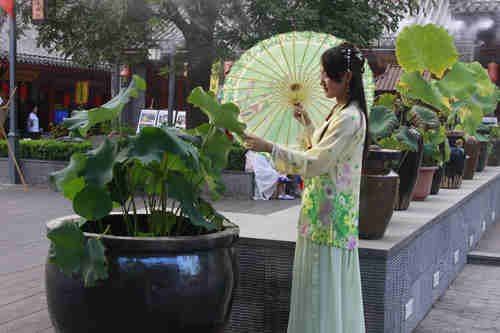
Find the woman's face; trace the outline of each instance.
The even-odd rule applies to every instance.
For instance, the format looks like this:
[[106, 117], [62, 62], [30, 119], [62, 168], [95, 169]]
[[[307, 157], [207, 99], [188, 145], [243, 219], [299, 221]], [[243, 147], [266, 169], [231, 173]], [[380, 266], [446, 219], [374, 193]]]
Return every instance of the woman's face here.
[[340, 82], [338, 82], [329, 77], [322, 65], [321, 67], [320, 83], [324, 91], [326, 98], [336, 98], [342, 96], [346, 93], [346, 75], [344, 74]]

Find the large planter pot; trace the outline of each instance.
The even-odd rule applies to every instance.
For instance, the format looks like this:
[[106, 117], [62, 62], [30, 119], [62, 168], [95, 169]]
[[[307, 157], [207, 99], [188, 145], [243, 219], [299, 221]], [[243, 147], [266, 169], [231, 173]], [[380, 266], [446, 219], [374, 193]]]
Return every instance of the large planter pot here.
[[482, 172], [485, 168], [487, 163], [488, 157], [488, 142], [480, 142], [480, 147], [477, 165], [476, 168], [476, 172]]
[[490, 166], [499, 166], [500, 164], [500, 139], [492, 139], [491, 141], [492, 147], [493, 145], [492, 150], [488, 158], [487, 165]]
[[444, 175], [444, 171], [443, 167], [438, 167], [438, 168], [435, 172], [432, 181], [431, 190], [430, 194], [432, 195], [436, 195], [438, 194], [441, 187], [442, 180]]
[[[111, 236], [101, 236], [107, 250], [106, 254], [109, 267], [109, 279], [99, 282], [98, 287], [86, 288], [78, 277], [67, 277], [55, 265], [46, 262], [46, 292], [49, 313], [56, 332], [63, 333], [156, 332], [183, 333], [207, 332], [222, 333], [229, 316], [238, 274], [238, 257], [233, 245], [238, 240], [239, 230], [235, 225], [227, 224], [226, 229], [220, 232], [201, 236], [147, 238], [138, 238]], [[66, 220], [75, 216], [55, 220], [47, 224], [49, 230]], [[99, 236], [91, 233], [85, 233], [86, 238], [94, 238]]]
[[434, 174], [438, 167], [434, 166], [430, 166], [426, 167], [422, 165], [419, 170], [419, 174], [418, 176], [416, 185], [412, 196], [412, 200], [417, 201], [424, 201], [429, 195], [431, 191], [431, 187]]
[[466, 157], [463, 180], [470, 180], [474, 178], [474, 176], [478, 162], [479, 158], [480, 146], [480, 142], [473, 137], [469, 137], [465, 142], [464, 146]]
[[385, 149], [374, 150], [370, 149], [365, 164], [361, 181], [360, 202], [359, 231], [360, 238], [365, 239], [379, 239], [383, 237], [393, 214], [395, 201], [397, 197], [399, 184], [399, 177], [390, 167], [391, 160], [399, 160], [401, 153], [396, 150], [383, 150]]
[[444, 164], [443, 169], [443, 174], [441, 184], [441, 188], [452, 189], [456, 189], [460, 188], [462, 183], [464, 171], [465, 163], [465, 153], [462, 142], [459, 145], [459, 140], [463, 141], [464, 135], [464, 131], [455, 131], [447, 133], [447, 137], [449, 141], [451, 153], [450, 156], [450, 160]]
[[419, 168], [421, 164], [423, 155], [423, 138], [416, 130], [412, 129], [412, 134], [418, 137], [418, 150], [415, 152], [402, 153], [402, 162], [398, 172], [400, 179], [399, 192], [395, 205], [395, 210], [405, 210], [409, 207], [413, 191], [417, 181]]

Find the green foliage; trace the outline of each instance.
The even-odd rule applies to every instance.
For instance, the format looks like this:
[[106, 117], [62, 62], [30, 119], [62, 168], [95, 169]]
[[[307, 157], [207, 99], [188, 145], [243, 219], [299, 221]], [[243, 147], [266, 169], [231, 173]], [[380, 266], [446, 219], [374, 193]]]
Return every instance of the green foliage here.
[[381, 105], [377, 105], [371, 109], [369, 116], [369, 128], [371, 137], [376, 141], [381, 138], [387, 137], [393, 133], [395, 129], [399, 127], [399, 122], [396, 116], [393, 111], [389, 108]]
[[134, 75], [127, 89], [122, 90], [119, 94], [105, 104], [90, 110], [78, 111], [73, 112], [70, 118], [66, 118], [64, 121], [64, 125], [70, 130], [73, 135], [85, 137], [90, 129], [98, 124], [117, 119], [130, 99], [137, 97], [140, 91], [145, 91], [146, 87], [145, 81], [137, 75]]
[[[83, 153], [93, 148], [89, 142], [65, 142], [54, 140], [19, 140], [20, 152], [20, 158], [59, 161], [68, 161], [73, 153]], [[7, 157], [8, 155], [7, 145], [5, 140], [0, 140], [0, 157]]]
[[[221, 172], [226, 168], [229, 151], [235, 147], [221, 127], [222, 125], [234, 135], [242, 135], [245, 126], [238, 121], [238, 108], [232, 104], [220, 105], [214, 96], [198, 88], [191, 93], [189, 100], [204, 111], [209, 117], [209, 122], [188, 132], [168, 127], [144, 127], [139, 134], [118, 140], [107, 139], [96, 149], [83, 153], [75, 153], [66, 168], [51, 175], [51, 180], [73, 204], [74, 211], [95, 228], [101, 234], [105, 226], [103, 220], [115, 206], [122, 209], [123, 226], [118, 228], [113, 224], [107, 224], [106, 232], [134, 237], [181, 236], [204, 234], [222, 230], [225, 219], [200, 195], [206, 185], [215, 199], [224, 189]], [[99, 239], [82, 240], [81, 230], [74, 225], [64, 224], [51, 231], [53, 263], [67, 267], [62, 270], [67, 274], [79, 273], [87, 285], [94, 285], [97, 280], [106, 278], [107, 271], [104, 254], [104, 246]], [[146, 214], [142, 215], [138, 212], [136, 199], [142, 196]], [[109, 121], [109, 117], [98, 116], [94, 122]], [[65, 246], [69, 248], [67, 257], [62, 255]]]
[[245, 166], [246, 156], [247, 149], [242, 146], [238, 143], [234, 142], [229, 152], [228, 159], [228, 164], [226, 169], [229, 170], [239, 171], [243, 171], [245, 170]]
[[86, 287], [92, 287], [96, 285], [98, 281], [107, 279], [108, 273], [107, 261], [105, 255], [105, 249], [101, 241], [96, 239], [86, 239], [78, 224], [74, 221], [69, 220], [62, 223], [48, 232], [47, 236], [51, 242], [49, 253], [49, 261], [53, 264], [57, 265], [66, 276], [80, 276]]
[[490, 138], [496, 138], [494, 139], [500, 138], [500, 126], [493, 126], [491, 127], [490, 128]]
[[436, 113], [430, 109], [426, 107], [415, 105], [410, 109], [409, 114], [412, 119], [410, 121], [417, 127], [427, 129], [436, 129], [440, 127], [440, 122]]
[[392, 94], [386, 93], [377, 97], [375, 104], [376, 105], [384, 106], [390, 109], [394, 109], [394, 107], [396, 96]]
[[449, 160], [450, 156], [449, 142], [446, 136], [446, 129], [442, 126], [436, 129], [428, 129], [420, 128], [418, 129], [421, 134], [423, 138], [424, 145], [423, 150], [423, 164], [427, 166], [440, 166]]
[[444, 28], [431, 24], [423, 26], [415, 25], [407, 27], [399, 33], [396, 44], [396, 54], [400, 65], [407, 73], [416, 71], [422, 75], [424, 71], [428, 71], [440, 78], [444, 75], [445, 71], [453, 66], [457, 61], [459, 56], [454, 44], [453, 38]]
[[436, 86], [422, 77], [420, 73], [413, 71], [415, 72], [403, 73], [397, 86], [397, 91], [401, 94], [415, 100], [419, 100], [445, 113], [449, 113], [449, 107], [447, 99], [444, 97]]

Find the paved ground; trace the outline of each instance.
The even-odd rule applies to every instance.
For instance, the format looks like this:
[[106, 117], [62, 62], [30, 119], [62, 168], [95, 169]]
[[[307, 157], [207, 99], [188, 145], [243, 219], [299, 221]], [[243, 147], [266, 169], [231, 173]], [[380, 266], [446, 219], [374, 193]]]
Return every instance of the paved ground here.
[[[20, 188], [0, 185], [0, 333], [53, 333], [46, 309], [43, 281], [43, 266], [48, 244], [44, 235], [44, 223], [53, 218], [72, 213], [70, 202], [49, 190], [31, 187], [27, 193]], [[453, 333], [500, 332], [500, 290], [499, 285], [500, 267], [490, 266], [468, 265], [417, 329], [415, 333]], [[216, 207], [227, 212], [261, 215], [270, 215], [284, 212], [298, 203], [283, 201], [262, 202], [246, 201], [221, 201]], [[500, 240], [500, 227], [496, 226], [480, 244], [483, 248], [500, 253], [500, 244], [495, 239]]]

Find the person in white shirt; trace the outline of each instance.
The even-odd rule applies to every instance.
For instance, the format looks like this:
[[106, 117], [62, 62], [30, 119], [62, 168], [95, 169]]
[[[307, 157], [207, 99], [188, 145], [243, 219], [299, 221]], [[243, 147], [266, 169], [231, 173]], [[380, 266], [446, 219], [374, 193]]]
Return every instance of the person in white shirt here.
[[35, 105], [32, 110], [28, 117], [27, 124], [27, 130], [30, 138], [34, 139], [38, 139], [40, 135], [40, 131], [38, 113], [38, 107], [39, 106]]

